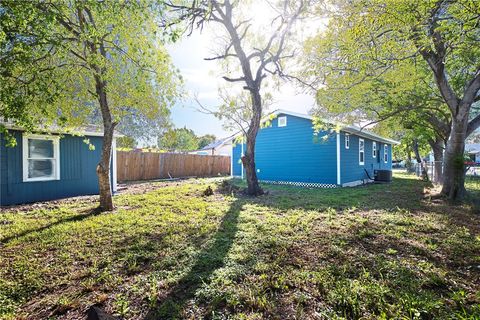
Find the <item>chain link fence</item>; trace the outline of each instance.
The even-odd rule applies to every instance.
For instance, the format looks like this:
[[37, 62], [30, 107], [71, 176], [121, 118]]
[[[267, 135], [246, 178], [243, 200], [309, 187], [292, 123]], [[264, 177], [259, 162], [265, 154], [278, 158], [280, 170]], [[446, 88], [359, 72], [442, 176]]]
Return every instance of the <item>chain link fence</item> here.
[[[431, 162], [426, 162], [418, 163], [414, 164], [410, 170], [411, 172], [413, 171], [418, 177], [422, 177], [434, 183], [438, 184], [442, 183], [443, 179], [443, 162], [439, 161], [433, 161]], [[476, 181], [480, 179], [480, 165], [467, 165], [466, 179]]]
[[423, 162], [414, 164], [414, 171], [416, 175], [432, 182], [438, 184], [442, 183], [443, 177], [443, 162], [439, 161], [433, 161], [431, 162]]

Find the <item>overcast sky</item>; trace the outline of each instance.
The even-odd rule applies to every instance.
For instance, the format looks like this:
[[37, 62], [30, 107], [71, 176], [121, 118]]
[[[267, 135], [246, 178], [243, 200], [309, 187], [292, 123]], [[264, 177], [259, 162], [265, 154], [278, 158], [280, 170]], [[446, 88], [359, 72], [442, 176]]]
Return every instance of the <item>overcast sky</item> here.
[[[215, 34], [207, 29], [202, 32], [194, 32], [190, 37], [185, 37], [180, 41], [167, 47], [174, 64], [181, 72], [185, 82], [185, 87], [188, 97], [182, 101], [178, 102], [172, 110], [172, 121], [176, 127], [186, 127], [194, 130], [197, 135], [201, 135], [209, 133], [213, 134], [220, 138], [228, 136], [229, 132], [224, 130], [220, 121], [213, 116], [201, 113], [192, 97], [196, 94], [204, 106], [213, 107], [219, 105], [218, 88], [225, 84], [218, 61], [205, 61], [204, 58], [212, 56], [212, 49], [215, 45]], [[273, 95], [274, 103], [269, 110], [282, 109], [303, 113], [307, 113], [315, 103], [312, 95], [304, 94], [292, 85], [287, 83], [281, 86], [280, 90], [270, 91]]]

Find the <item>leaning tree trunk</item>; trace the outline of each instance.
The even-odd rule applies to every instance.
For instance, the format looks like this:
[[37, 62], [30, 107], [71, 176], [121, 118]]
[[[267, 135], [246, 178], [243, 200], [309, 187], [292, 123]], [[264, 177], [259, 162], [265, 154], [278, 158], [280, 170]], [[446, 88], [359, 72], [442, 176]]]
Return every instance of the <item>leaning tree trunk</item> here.
[[247, 194], [254, 196], [262, 195], [264, 193], [259, 184], [257, 174], [256, 176], [255, 153], [255, 149], [256, 137], [258, 132], [260, 128], [261, 118], [262, 112], [261, 97], [259, 92], [251, 92], [252, 100], [252, 106], [254, 113], [249, 128], [247, 132], [246, 141], [246, 151], [244, 155], [241, 160], [245, 169], [246, 176], [247, 182]]
[[462, 199], [466, 192], [464, 182], [465, 184], [465, 167], [464, 160], [465, 142], [468, 123], [468, 119], [467, 115], [462, 117], [453, 117], [450, 136], [447, 144], [444, 162], [444, 176], [442, 192], [449, 200], [453, 201]]
[[[95, 82], [95, 91], [100, 107], [103, 123], [104, 133], [101, 157], [96, 169], [99, 182], [100, 203], [99, 208], [104, 211], [111, 211], [114, 209], [113, 205], [110, 175], [110, 164], [112, 153], [112, 146], [114, 131], [116, 123], [112, 122], [112, 115], [108, 104], [107, 93], [107, 83], [103, 76], [105, 73], [105, 67], [100, 66], [95, 59], [85, 59], [89, 62], [89, 66], [92, 71]], [[99, 53], [103, 59], [108, 59], [107, 54], [102, 38], [99, 42], [95, 42], [89, 39], [84, 39], [83, 42], [89, 52], [86, 56], [99, 58], [97, 56]], [[80, 27], [82, 31], [87, 30], [88, 24], [83, 11], [88, 9], [78, 5], [77, 11]], [[90, 23], [94, 24], [92, 15], [89, 15]]]
[[437, 136], [436, 135], [435, 140], [430, 140], [429, 143], [432, 149], [434, 157], [434, 179], [432, 179], [435, 183], [442, 184], [443, 182], [443, 171], [442, 173], [445, 144], [444, 141], [442, 137]]
[[114, 209], [112, 197], [112, 192], [110, 174], [110, 166], [112, 155], [112, 146], [115, 124], [112, 120], [112, 118], [108, 104], [106, 89], [106, 82], [102, 80], [99, 76], [95, 76], [96, 86], [96, 91], [98, 98], [102, 115], [104, 132], [101, 157], [100, 161], [97, 166], [96, 170], [99, 182], [100, 208], [105, 211], [111, 211]]

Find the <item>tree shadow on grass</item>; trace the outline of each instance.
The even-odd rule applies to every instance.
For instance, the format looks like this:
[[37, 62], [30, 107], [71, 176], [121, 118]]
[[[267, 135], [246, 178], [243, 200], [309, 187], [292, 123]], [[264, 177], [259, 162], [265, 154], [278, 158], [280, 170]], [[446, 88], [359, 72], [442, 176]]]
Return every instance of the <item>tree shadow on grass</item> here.
[[[282, 210], [292, 209], [309, 210], [325, 210], [329, 208], [333, 208], [339, 210], [354, 208], [365, 210], [384, 209], [394, 209], [399, 208], [411, 210], [416, 210], [422, 208], [423, 190], [426, 185], [424, 182], [414, 179], [410, 179], [402, 176], [400, 177], [395, 177], [391, 183], [385, 184], [370, 184], [353, 187], [335, 188], [310, 188], [298, 186], [286, 185], [282, 185], [262, 184], [262, 188], [270, 193], [268, 195], [255, 198], [251, 200], [259, 205]], [[242, 188], [244, 182], [234, 179], [231, 183]]]
[[215, 271], [223, 266], [227, 255], [234, 242], [238, 227], [238, 220], [239, 214], [242, 209], [243, 204], [237, 200], [231, 204], [229, 209], [224, 216], [217, 231], [213, 236], [210, 244], [201, 251], [191, 269], [176, 285], [165, 298], [161, 299], [150, 309], [145, 318], [146, 320], [161, 319], [178, 319], [182, 318], [182, 312], [187, 302], [195, 296], [197, 289], [210, 278]]
[[81, 221], [100, 214], [102, 212], [102, 208], [97, 207], [87, 211], [87, 213], [76, 215], [63, 219], [54, 222], [38, 228], [32, 229], [28, 229], [16, 234], [0, 239], [0, 244], [5, 244], [14, 239], [21, 238], [29, 235], [36, 232], [41, 232], [55, 226], [60, 225], [65, 223]]

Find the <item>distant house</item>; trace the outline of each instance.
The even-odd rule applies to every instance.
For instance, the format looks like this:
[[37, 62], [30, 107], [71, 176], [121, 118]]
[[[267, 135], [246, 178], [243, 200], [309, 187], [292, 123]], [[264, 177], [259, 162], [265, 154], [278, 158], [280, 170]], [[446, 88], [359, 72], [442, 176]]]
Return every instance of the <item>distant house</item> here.
[[465, 151], [469, 156], [473, 162], [478, 163], [480, 163], [480, 143], [475, 143], [477, 144], [466, 144], [465, 147]]
[[211, 143], [199, 150], [197, 150], [189, 152], [190, 154], [205, 155], [216, 155], [229, 156], [231, 155], [232, 145], [233, 136], [222, 139], [218, 140], [217, 140]]
[[[353, 186], [365, 183], [374, 178], [376, 169], [378, 174], [391, 174], [392, 162], [392, 145], [399, 143], [353, 126], [342, 126], [339, 132], [331, 132], [323, 131], [316, 133], [310, 116], [277, 109], [273, 114], [277, 116], [271, 121], [270, 125], [262, 128], [257, 135], [255, 154], [256, 169], [259, 180], [270, 183], [332, 188], [342, 186]], [[240, 159], [245, 150], [245, 143], [238, 143], [232, 146], [232, 176], [245, 177], [244, 169]]]
[[[96, 127], [91, 126], [80, 133], [85, 136], [77, 136], [60, 132], [54, 133], [39, 132], [34, 134], [24, 132], [20, 129], [10, 127], [9, 131], [14, 137], [17, 143], [15, 147], [7, 147], [3, 134], [0, 134], [0, 202], [1, 206], [50, 200], [76, 196], [98, 194], [99, 190], [96, 167], [100, 159], [103, 137], [103, 132], [96, 131]], [[116, 174], [116, 138], [113, 142], [112, 163], [112, 187], [115, 192], [117, 185]], [[87, 138], [94, 149], [84, 142]]]

